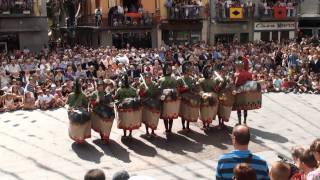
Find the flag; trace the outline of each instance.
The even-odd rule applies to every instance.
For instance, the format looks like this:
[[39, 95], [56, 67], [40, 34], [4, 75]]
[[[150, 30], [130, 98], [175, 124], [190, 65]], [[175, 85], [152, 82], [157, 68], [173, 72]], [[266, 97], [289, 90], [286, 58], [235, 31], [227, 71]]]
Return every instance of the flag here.
[[277, 19], [282, 19], [286, 17], [286, 7], [284, 6], [275, 6], [274, 9], [274, 17]]
[[243, 9], [240, 7], [231, 7], [230, 10], [230, 18], [233, 19], [242, 19], [243, 17]]

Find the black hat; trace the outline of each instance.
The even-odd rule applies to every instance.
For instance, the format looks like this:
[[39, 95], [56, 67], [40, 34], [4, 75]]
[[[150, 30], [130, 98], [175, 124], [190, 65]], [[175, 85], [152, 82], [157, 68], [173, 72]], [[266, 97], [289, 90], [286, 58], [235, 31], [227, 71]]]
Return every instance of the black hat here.
[[209, 73], [212, 73], [212, 66], [208, 65], [204, 66], [204, 67], [202, 72], [204, 77], [205, 78], [207, 78], [205, 79], [210, 78], [209, 75]]
[[121, 82], [123, 87], [129, 87], [129, 83], [128, 76], [127, 74], [123, 74], [121, 80]]
[[170, 66], [170, 69], [172, 65], [170, 64], [172, 63], [165, 63], [163, 67], [163, 75], [166, 76], [167, 76], [171, 75], [172, 74], [167, 72], [167, 71]]

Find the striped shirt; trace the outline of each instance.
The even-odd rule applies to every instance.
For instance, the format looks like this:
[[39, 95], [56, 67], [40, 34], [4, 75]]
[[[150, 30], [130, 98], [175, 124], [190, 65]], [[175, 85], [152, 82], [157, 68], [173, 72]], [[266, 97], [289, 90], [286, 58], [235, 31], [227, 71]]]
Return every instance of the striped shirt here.
[[230, 153], [225, 154], [220, 157], [218, 161], [217, 168], [216, 179], [219, 180], [232, 180], [233, 176], [234, 176], [233, 171], [234, 168], [237, 164], [242, 163], [249, 163], [252, 168], [256, 170], [257, 178], [259, 180], [269, 180], [269, 175], [268, 167], [266, 161], [255, 155], [251, 154], [251, 152], [249, 151], [245, 151], [235, 150]]

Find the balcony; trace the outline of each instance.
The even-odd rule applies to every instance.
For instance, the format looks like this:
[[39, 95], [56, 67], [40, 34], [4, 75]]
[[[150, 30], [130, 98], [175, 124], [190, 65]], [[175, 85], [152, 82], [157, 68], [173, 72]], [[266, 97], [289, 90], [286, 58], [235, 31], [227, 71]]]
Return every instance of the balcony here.
[[254, 6], [236, 5], [229, 7], [225, 7], [217, 5], [216, 8], [216, 20], [219, 22], [228, 22], [237, 21], [235, 22], [244, 21], [249, 21], [252, 17], [253, 19], [254, 11]]
[[168, 16], [167, 14], [167, 19], [170, 20], [178, 21], [183, 20], [200, 20], [204, 19], [204, 15], [205, 9], [203, 6], [191, 5], [183, 5], [183, 6], [167, 8]]
[[274, 7], [266, 6], [259, 6], [258, 9], [258, 11], [256, 15], [256, 18], [260, 20], [294, 20], [296, 17], [297, 19], [297, 10], [298, 10], [297, 6], [272, 6]]
[[89, 15], [81, 17], [78, 21], [77, 26], [88, 26], [105, 29], [130, 29], [135, 28], [133, 29], [146, 28], [153, 28], [156, 23], [156, 16], [152, 13], [144, 12], [146, 13], [127, 13], [123, 15], [111, 15], [110, 17], [106, 17], [107, 15], [103, 16], [101, 22], [98, 23], [98, 22], [95, 17], [95, 15]]
[[18, 0], [11, 0], [9, 1], [1, 2], [0, 7], [0, 17], [19, 16], [33, 16], [34, 14], [34, 2], [32, 1]]

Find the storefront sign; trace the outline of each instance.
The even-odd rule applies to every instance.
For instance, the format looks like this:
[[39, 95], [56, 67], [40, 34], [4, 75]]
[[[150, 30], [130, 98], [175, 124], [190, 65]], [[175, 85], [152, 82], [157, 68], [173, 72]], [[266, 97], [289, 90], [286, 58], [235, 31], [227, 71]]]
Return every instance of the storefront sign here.
[[296, 29], [296, 22], [256, 22], [254, 25], [254, 30], [258, 30], [256, 31], [263, 30], [292, 30]]

